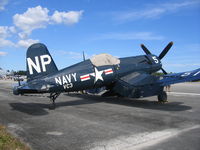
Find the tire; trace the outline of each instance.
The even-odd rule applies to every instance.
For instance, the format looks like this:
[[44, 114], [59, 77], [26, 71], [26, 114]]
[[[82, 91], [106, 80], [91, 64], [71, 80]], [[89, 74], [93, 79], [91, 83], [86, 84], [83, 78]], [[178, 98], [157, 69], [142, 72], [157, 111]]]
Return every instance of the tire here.
[[167, 93], [164, 91], [162, 91], [158, 96], [158, 102], [167, 102]]

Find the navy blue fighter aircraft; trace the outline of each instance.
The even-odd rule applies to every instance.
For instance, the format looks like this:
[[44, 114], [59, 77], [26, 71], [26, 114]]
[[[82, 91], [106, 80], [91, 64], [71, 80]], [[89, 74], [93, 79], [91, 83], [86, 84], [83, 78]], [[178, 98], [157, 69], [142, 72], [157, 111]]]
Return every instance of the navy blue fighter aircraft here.
[[[182, 82], [200, 80], [200, 68], [192, 71], [172, 74], [168, 74], [162, 67], [161, 60], [166, 54], [169, 50], [173, 44], [171, 41], [164, 49], [159, 56], [152, 54], [142, 43], [141, 47], [146, 54], [138, 56], [122, 58], [116, 58], [108, 54], [102, 54], [94, 56], [90, 59], [84, 60], [84, 61], [63, 69], [62, 70], [58, 70], [47, 48], [44, 44], [38, 43], [32, 45], [28, 48], [26, 56], [27, 68], [27, 82], [21, 85], [14, 87], [13, 92], [16, 95], [20, 95], [36, 93], [50, 93], [50, 99], [52, 102], [52, 104], [55, 108], [55, 99], [63, 92], [69, 92], [86, 90], [97, 89], [103, 87], [107, 90], [102, 96], [117, 96], [135, 98], [145, 97], [157, 95], [159, 102], [163, 102], [167, 101], [167, 95], [165, 91], [164, 92], [164, 87], [168, 85]], [[160, 70], [162, 70], [165, 75], [161, 76], [156, 76], [152, 74]]]

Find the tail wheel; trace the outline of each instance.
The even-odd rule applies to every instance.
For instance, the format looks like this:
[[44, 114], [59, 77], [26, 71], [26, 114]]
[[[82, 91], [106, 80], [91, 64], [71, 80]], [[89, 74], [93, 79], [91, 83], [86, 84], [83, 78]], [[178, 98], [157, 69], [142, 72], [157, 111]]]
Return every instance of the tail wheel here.
[[158, 102], [164, 103], [167, 102], [167, 93], [164, 91], [162, 91], [158, 96]]

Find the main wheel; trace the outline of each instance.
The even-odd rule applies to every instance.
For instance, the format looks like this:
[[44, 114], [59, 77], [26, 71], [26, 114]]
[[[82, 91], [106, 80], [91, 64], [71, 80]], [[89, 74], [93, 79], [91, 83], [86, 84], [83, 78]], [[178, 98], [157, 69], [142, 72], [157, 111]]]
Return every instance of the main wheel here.
[[164, 91], [162, 91], [158, 96], [158, 102], [167, 102], [167, 93]]

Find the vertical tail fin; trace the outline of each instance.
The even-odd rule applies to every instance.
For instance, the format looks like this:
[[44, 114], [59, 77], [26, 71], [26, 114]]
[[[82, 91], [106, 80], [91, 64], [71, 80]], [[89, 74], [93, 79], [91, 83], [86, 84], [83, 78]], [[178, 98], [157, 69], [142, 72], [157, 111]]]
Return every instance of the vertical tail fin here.
[[58, 70], [47, 48], [44, 44], [41, 43], [37, 43], [32, 45], [28, 48], [26, 55], [27, 73], [27, 77], [28, 81], [44, 76], [54, 72], [57, 72]]

